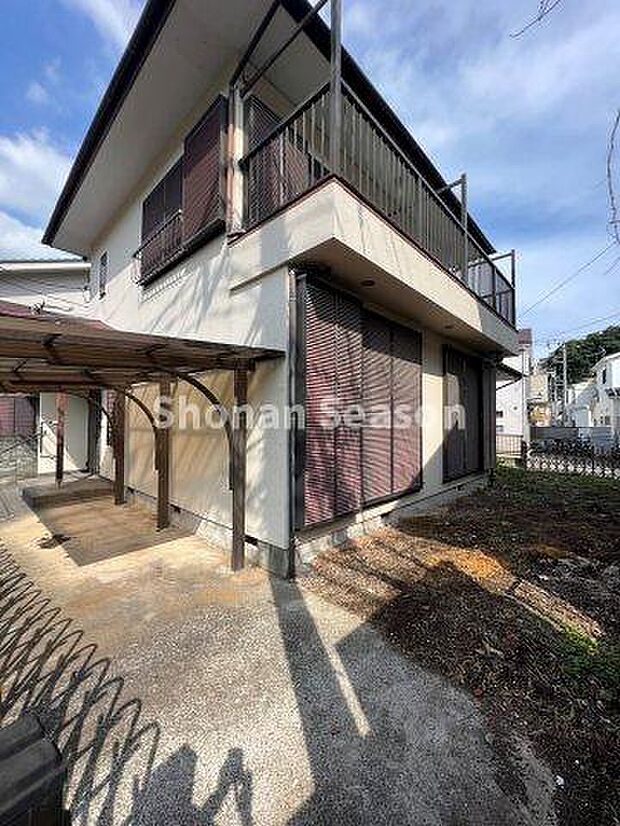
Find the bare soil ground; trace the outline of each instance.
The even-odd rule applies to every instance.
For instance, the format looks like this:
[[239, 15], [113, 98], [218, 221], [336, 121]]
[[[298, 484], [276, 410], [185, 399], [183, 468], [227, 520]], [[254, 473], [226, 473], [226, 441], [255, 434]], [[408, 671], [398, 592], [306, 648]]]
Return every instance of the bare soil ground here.
[[408, 658], [447, 677], [473, 694], [484, 711], [496, 748], [507, 756], [499, 778], [513, 796], [523, 792], [520, 768], [514, 747], [515, 736], [527, 739], [557, 777], [557, 811], [559, 824], [620, 824], [620, 483], [608, 480], [501, 469], [492, 488], [394, 528], [387, 528], [318, 557], [303, 586], [356, 613], [381, 631]]

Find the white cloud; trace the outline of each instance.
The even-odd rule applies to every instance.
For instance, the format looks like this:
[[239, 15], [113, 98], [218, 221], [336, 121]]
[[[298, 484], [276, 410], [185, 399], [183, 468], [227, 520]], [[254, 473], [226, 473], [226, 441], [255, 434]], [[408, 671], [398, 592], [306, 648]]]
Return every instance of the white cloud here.
[[69, 172], [71, 162], [70, 158], [51, 143], [46, 131], [40, 130], [29, 133], [20, 133], [12, 136], [0, 135], [0, 208], [6, 209], [13, 213], [18, 212], [37, 222], [46, 219]]
[[43, 246], [40, 242], [42, 235], [42, 228], [34, 227], [20, 221], [0, 209], [0, 260], [28, 258], [50, 258], [57, 257], [57, 253], [48, 247]]
[[142, 0], [64, 0], [65, 4], [78, 10], [89, 17], [100, 33], [116, 50], [121, 51], [125, 46], [137, 22], [143, 4]]
[[32, 81], [27, 89], [26, 96], [30, 102], [41, 105], [48, 103], [50, 99], [48, 92], [42, 84], [37, 81]]

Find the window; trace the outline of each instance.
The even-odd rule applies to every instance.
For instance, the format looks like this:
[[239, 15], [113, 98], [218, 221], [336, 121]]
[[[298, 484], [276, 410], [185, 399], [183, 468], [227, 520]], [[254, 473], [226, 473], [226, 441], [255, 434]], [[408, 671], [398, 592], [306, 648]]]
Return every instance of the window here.
[[365, 505], [418, 489], [421, 484], [421, 430], [417, 413], [421, 404], [421, 339], [417, 333], [364, 310], [359, 302], [312, 279], [302, 279], [299, 285], [298, 304], [302, 337], [298, 390], [305, 403], [305, 429], [298, 434], [297, 527], [309, 527], [354, 512]]
[[108, 254], [107, 251], [101, 254], [99, 261], [98, 275], [99, 277], [99, 297], [102, 298], [105, 296], [106, 292], [108, 272]]
[[502, 410], [497, 410], [496, 413], [496, 418], [501, 419], [504, 417], [504, 411]]
[[140, 281], [146, 283], [178, 259], [179, 255], [212, 232], [217, 233], [224, 227], [225, 211], [225, 182], [224, 141], [227, 116], [227, 100], [221, 96], [185, 139], [183, 156], [149, 194], [143, 203], [141, 245], [136, 257], [140, 259]]
[[499, 434], [503, 434], [504, 432], [504, 426], [502, 425], [497, 425], [496, 432]]
[[607, 383], [607, 368], [604, 368], [602, 371], [602, 378], [601, 380], [603, 385], [606, 385]]

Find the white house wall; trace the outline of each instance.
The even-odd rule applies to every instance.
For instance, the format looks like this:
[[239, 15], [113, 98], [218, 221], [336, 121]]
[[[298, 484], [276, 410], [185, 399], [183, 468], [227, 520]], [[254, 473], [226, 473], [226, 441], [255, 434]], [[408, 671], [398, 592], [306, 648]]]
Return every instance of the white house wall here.
[[[64, 467], [66, 471], [84, 470], [87, 464], [88, 456], [88, 406], [86, 402], [75, 397], [68, 396], [65, 423], [65, 436]], [[54, 473], [56, 465], [56, 444], [55, 425], [57, 421], [56, 398], [55, 394], [44, 393], [40, 395], [39, 418], [39, 442], [38, 473], [43, 474]]]

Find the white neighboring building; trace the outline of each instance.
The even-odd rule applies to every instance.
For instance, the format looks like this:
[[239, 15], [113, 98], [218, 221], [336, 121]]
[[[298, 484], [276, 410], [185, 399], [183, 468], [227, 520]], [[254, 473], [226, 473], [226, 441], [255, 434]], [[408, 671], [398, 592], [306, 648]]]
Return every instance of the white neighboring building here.
[[[0, 261], [0, 302], [8, 302], [30, 307], [34, 313], [42, 310], [57, 313], [81, 315], [88, 300], [90, 264], [80, 260], [26, 260]], [[12, 436], [25, 437], [33, 449], [36, 433], [36, 467], [39, 474], [53, 473], [55, 469], [56, 443], [55, 431], [56, 421], [56, 399], [53, 393], [42, 393], [31, 399], [31, 407], [35, 410], [31, 420], [19, 414], [14, 396], [0, 396], [0, 407], [3, 415], [0, 424], [0, 442], [10, 440]], [[69, 397], [67, 401], [65, 444], [65, 470], [86, 470], [89, 463], [88, 434], [89, 420], [87, 403], [75, 397]], [[14, 451], [6, 451], [5, 465], [15, 461]]]
[[528, 421], [527, 408], [530, 391], [530, 378], [533, 371], [533, 355], [532, 332], [530, 328], [518, 331], [518, 340], [519, 354], [505, 359], [504, 364], [521, 374], [523, 378], [511, 382], [501, 381], [497, 383], [496, 396], [496, 434], [521, 436], [527, 440], [528, 434]]
[[594, 366], [593, 370], [595, 378], [597, 396], [593, 411], [593, 425], [599, 427], [612, 427], [612, 434], [616, 440], [620, 438], [620, 351], [605, 356]]
[[567, 419], [570, 426], [581, 428], [589, 428], [593, 426], [595, 404], [596, 406], [597, 392], [596, 381], [593, 377], [589, 379], [569, 386], [568, 390]]

